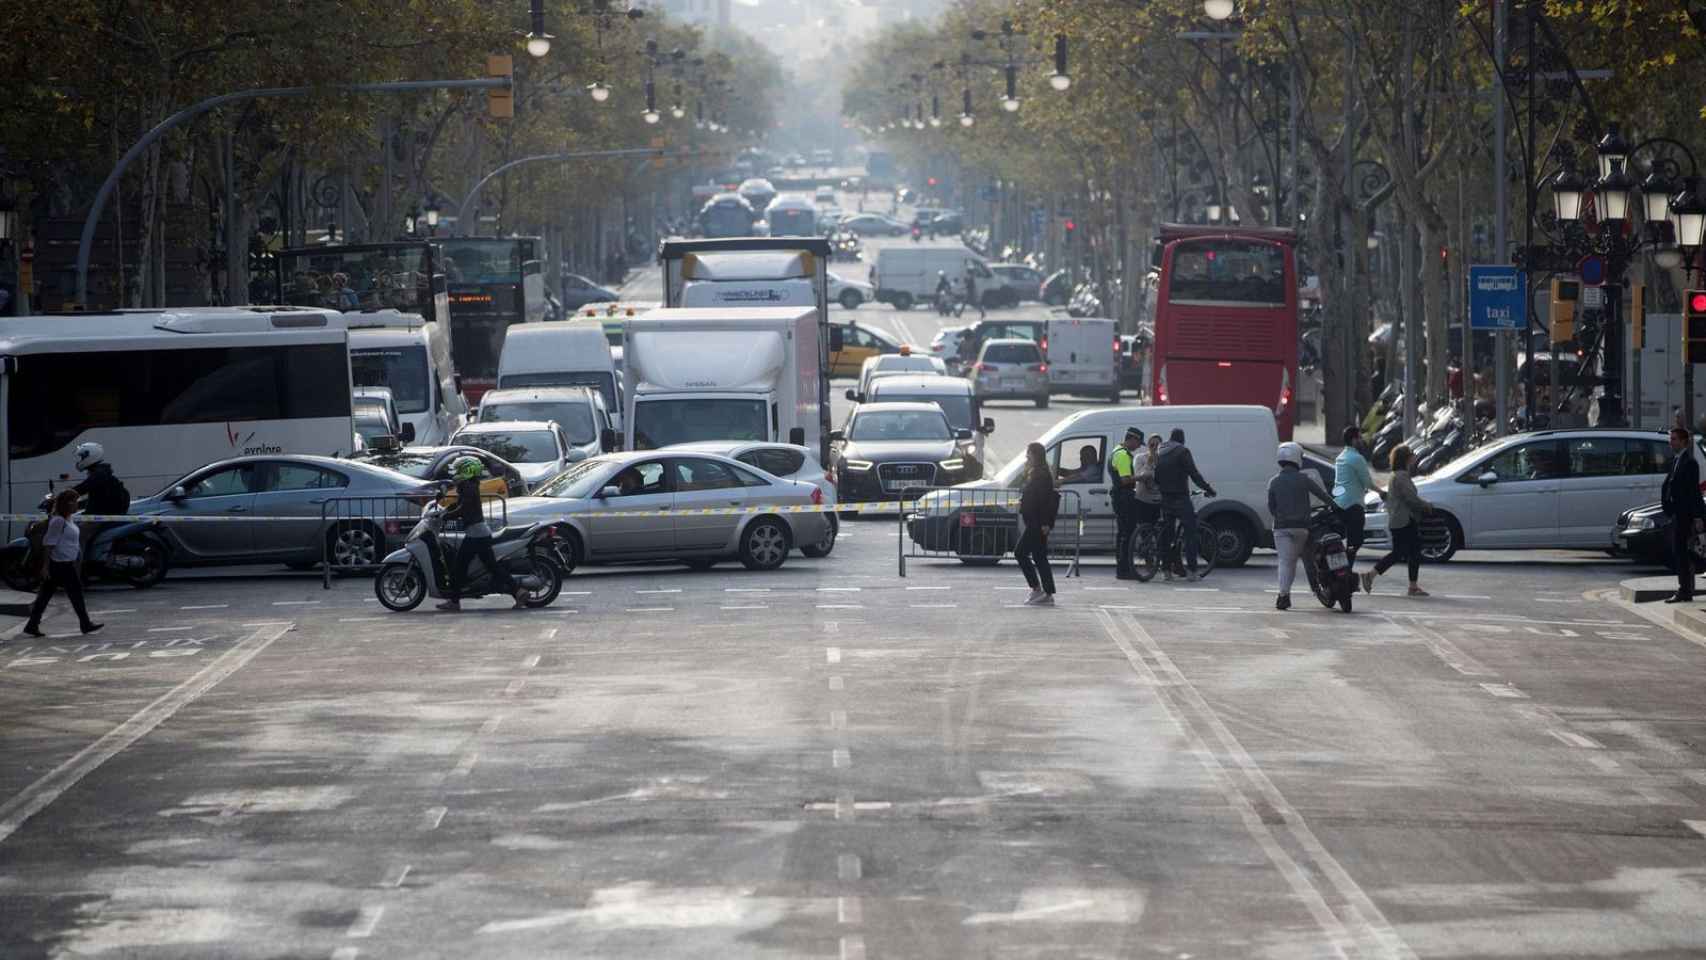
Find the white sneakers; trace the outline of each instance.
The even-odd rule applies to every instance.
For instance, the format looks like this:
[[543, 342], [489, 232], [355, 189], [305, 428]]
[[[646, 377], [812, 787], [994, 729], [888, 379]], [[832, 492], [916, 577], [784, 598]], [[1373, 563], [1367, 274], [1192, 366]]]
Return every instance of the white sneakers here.
[[1040, 590], [1033, 589], [1030, 595], [1024, 603], [1029, 606], [1053, 606], [1055, 603], [1053, 595], [1045, 593]]

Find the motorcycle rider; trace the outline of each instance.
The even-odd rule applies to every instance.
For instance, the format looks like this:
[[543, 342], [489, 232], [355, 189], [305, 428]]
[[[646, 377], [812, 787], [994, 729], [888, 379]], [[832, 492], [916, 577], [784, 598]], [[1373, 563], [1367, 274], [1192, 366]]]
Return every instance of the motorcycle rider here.
[[938, 313], [946, 316], [951, 309], [953, 296], [953, 286], [947, 275], [945, 270], [938, 270], [938, 282], [935, 288], [935, 297]]
[[1155, 483], [1161, 496], [1162, 541], [1159, 548], [1164, 561], [1165, 580], [1173, 581], [1172, 554], [1175, 520], [1182, 535], [1186, 566], [1186, 581], [1198, 582], [1199, 541], [1195, 509], [1189, 492], [1192, 481], [1210, 497], [1218, 497], [1217, 491], [1200, 475], [1190, 450], [1185, 444], [1185, 431], [1175, 427], [1170, 433], [1168, 442], [1159, 447], [1154, 462]]
[[493, 535], [483, 513], [480, 481], [483, 465], [477, 457], [467, 455], [457, 459], [452, 465], [452, 475], [455, 479], [454, 502], [449, 506], [451, 517], [461, 523], [464, 534], [451, 567], [447, 599], [438, 605], [438, 609], [446, 611], [460, 611], [460, 592], [468, 580], [469, 564], [477, 556], [490, 573], [495, 591], [514, 594], [517, 609], [525, 605], [519, 589], [506, 571], [497, 563], [492, 546]]
[[[75, 465], [86, 477], [72, 489], [85, 499], [84, 510], [88, 515], [124, 515], [129, 511], [130, 493], [105, 459], [104, 448], [98, 442], [84, 442], [75, 449]], [[94, 521], [87, 521], [80, 525], [80, 576], [84, 578], [91, 546], [98, 533], [111, 524]]]

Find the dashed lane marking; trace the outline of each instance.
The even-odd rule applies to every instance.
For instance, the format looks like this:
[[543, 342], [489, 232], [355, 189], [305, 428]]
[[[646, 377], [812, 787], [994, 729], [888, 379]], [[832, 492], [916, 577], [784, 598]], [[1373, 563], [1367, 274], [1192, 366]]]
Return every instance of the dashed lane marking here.
[[817, 587], [815, 592], [861, 592], [863, 588], [859, 587]]
[[1515, 699], [1530, 699], [1527, 694], [1508, 683], [1495, 683], [1485, 682], [1477, 685], [1487, 692], [1495, 697]]
[[625, 612], [634, 613], [665, 612], [673, 612], [675, 608], [671, 607], [640, 607], [636, 608], [626, 608]]
[[960, 605], [956, 603], [938, 603], [934, 604], [910, 604], [909, 607], [916, 609], [943, 609], [956, 608]]
[[372, 935], [384, 913], [386, 908], [382, 905], [372, 904], [360, 907], [356, 918], [346, 931], [346, 936], [350, 938], [366, 938]]
[[504, 718], [504, 714], [497, 714], [485, 721], [482, 725], [479, 731], [479, 736], [489, 736], [497, 731]]
[[541, 655], [535, 654], [529, 656], [522, 661], [522, 669], [530, 670], [536, 668], [542, 660]]
[[357, 948], [350, 946], [343, 946], [334, 950], [330, 955], [330, 960], [356, 960], [360, 957], [360, 952]]
[[726, 610], [767, 610], [771, 608], [766, 605], [722, 605], [719, 609]]
[[174, 632], [198, 629], [198, 627], [193, 625], [183, 625], [179, 626], [175, 626], [148, 628], [146, 632], [152, 633], [167, 632]]
[[839, 647], [829, 647], [826, 651], [826, 657], [827, 663], [834, 664], [841, 663], [842, 653]]
[[468, 776], [478, 760], [478, 753], [475, 751], [470, 751], [462, 756], [451, 772], [452, 776]]
[[817, 604], [816, 609], [864, 609], [862, 604]]
[[344, 623], [380, 622], [391, 618], [387, 617], [347, 617], [345, 618], [339, 618], [337, 622]]
[[1687, 819], [1682, 821], [1685, 826], [1706, 838], [1706, 820]]
[[862, 874], [862, 864], [860, 858], [854, 854], [845, 853], [837, 855], [837, 867], [838, 879], [844, 881], [851, 881], [860, 879]]
[[839, 923], [846, 925], [858, 925], [862, 923], [862, 900], [858, 897], [840, 896], [838, 900], [837, 911]]
[[420, 827], [423, 831], [432, 831], [438, 829], [447, 813], [447, 806], [433, 806], [423, 812]]
[[1589, 737], [1570, 731], [1551, 728], [1546, 731], [1555, 738], [1568, 745], [1580, 748], [1597, 750], [1604, 749], [1603, 745]]
[[840, 676], [833, 676], [828, 679], [828, 688], [833, 691], [839, 691], [844, 690], [844, 678]]
[[904, 588], [907, 591], [945, 591], [952, 589], [951, 585], [910, 585]]
[[661, 588], [659, 589], [638, 589], [633, 592], [642, 595], [665, 594], [678, 594], [682, 592], [681, 588]]
[[402, 885], [411, 871], [412, 865], [405, 864], [393, 869], [381, 882], [381, 886], [391, 888], [398, 888]]
[[1444, 594], [1441, 596], [1446, 599], [1463, 600], [1490, 600], [1491, 596], [1485, 595]]
[[848, 935], [840, 938], [840, 960], [865, 960], [866, 956], [865, 944], [862, 937], [857, 935]]
[[839, 769], [844, 769], [850, 767], [851, 763], [850, 751], [846, 748], [837, 748], [832, 751], [832, 767]]
[[225, 609], [229, 608], [230, 604], [207, 604], [205, 605], [186, 605], [178, 607], [181, 610], [196, 610], [219, 609]]
[[273, 601], [271, 605], [276, 606], [316, 605], [320, 605], [323, 601], [319, 600], [286, 600], [282, 601]]
[[847, 725], [847, 715], [845, 711], [841, 710], [832, 710], [829, 715], [829, 724], [832, 729], [845, 729]]
[[519, 694], [525, 686], [527, 682], [524, 678], [518, 678], [509, 682], [506, 686], [503, 692], [503, 696], [509, 697], [513, 697]]

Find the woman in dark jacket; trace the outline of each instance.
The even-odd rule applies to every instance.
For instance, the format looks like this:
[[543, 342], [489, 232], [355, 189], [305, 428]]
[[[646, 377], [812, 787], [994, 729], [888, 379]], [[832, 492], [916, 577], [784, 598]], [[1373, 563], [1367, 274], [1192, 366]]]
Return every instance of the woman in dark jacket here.
[[1046, 457], [1046, 450], [1040, 443], [1032, 442], [1026, 448], [1027, 461], [1022, 488], [1020, 511], [1024, 529], [1015, 550], [1020, 569], [1032, 591], [1025, 604], [1036, 606], [1054, 606], [1055, 585], [1047, 554], [1047, 537], [1057, 518], [1059, 498]]

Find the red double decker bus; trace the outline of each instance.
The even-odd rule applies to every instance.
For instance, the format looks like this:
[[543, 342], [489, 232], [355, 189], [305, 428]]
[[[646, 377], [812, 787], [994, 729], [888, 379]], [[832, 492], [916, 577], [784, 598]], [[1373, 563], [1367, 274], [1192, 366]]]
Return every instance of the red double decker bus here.
[[1273, 409], [1280, 439], [1291, 440], [1295, 416], [1294, 395], [1298, 385], [1299, 311], [1294, 231], [1289, 229], [1227, 227], [1163, 224], [1156, 242], [1155, 262], [1161, 270], [1155, 300], [1151, 394], [1156, 404], [1257, 404]]

